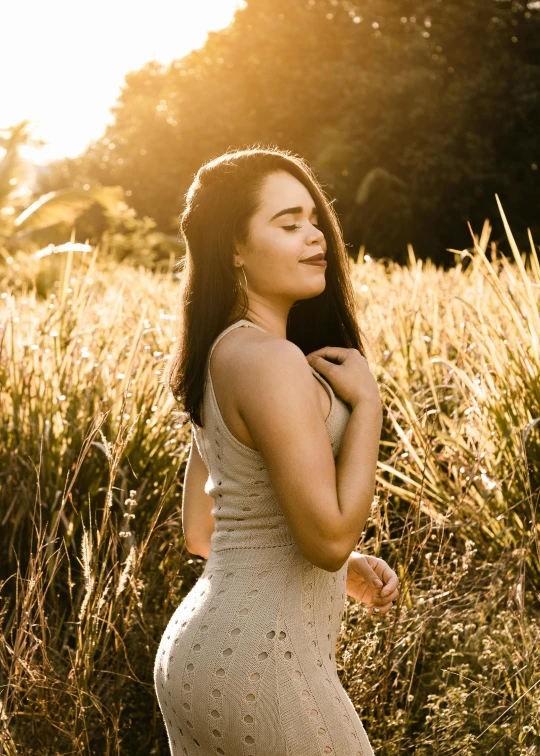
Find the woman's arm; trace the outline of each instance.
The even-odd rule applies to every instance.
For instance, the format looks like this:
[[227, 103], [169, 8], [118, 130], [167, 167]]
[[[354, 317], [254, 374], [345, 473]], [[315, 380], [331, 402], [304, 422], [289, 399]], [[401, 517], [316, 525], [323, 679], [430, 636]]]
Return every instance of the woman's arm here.
[[341, 520], [341, 540], [342, 556], [339, 563], [340, 567], [347, 562], [363, 530], [370, 512], [375, 488], [375, 479], [382, 423], [382, 403], [362, 401], [354, 406], [344, 434], [340, 451], [336, 461], [336, 473], [337, 495]]
[[211, 535], [215, 528], [215, 520], [212, 514], [212, 510], [215, 504], [214, 499], [204, 491], [208, 476], [208, 471], [201, 456], [193, 433], [192, 434], [191, 446], [183, 484], [182, 507], [182, 522], [185, 544], [188, 551], [193, 554], [209, 553]]
[[203, 544], [199, 543], [198, 547], [196, 552], [192, 552], [194, 553], [198, 556], [200, 556], [204, 558], [204, 559], [208, 559], [210, 552], [210, 539], [208, 539], [206, 543]]

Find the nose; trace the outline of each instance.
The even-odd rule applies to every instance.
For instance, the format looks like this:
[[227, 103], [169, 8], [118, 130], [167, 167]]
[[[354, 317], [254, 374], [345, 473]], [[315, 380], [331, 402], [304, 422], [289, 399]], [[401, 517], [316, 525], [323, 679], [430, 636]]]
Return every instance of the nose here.
[[315, 227], [315, 234], [313, 238], [313, 242], [312, 243], [321, 245], [325, 245], [325, 237], [321, 229]]
[[324, 239], [324, 235], [321, 229], [316, 226], [313, 224], [311, 224], [313, 228], [314, 232], [314, 239], [319, 242], [323, 239]]

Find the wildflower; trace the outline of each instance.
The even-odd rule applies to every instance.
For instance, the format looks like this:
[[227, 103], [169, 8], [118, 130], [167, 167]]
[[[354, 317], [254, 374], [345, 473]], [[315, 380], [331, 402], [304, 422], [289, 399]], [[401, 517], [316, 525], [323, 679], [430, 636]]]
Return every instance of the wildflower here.
[[116, 592], [117, 598], [124, 589], [126, 585], [132, 568], [135, 562], [136, 554], [136, 546], [132, 545], [130, 549], [129, 553], [124, 563], [124, 568], [120, 577]]

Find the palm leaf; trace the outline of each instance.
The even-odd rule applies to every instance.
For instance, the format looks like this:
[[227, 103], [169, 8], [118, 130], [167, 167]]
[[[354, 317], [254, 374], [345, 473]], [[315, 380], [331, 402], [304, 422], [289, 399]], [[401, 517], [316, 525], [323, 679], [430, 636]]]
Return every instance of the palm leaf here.
[[7, 239], [3, 239], [2, 242], [7, 248], [12, 248], [17, 245], [22, 245], [29, 243], [40, 245], [45, 245], [51, 242], [51, 239], [59, 239], [65, 236], [65, 225], [62, 223], [56, 223], [40, 228], [35, 228], [10, 235]]
[[106, 186], [86, 189], [78, 188], [67, 188], [53, 191], [41, 196], [15, 219], [14, 224], [19, 231], [12, 239], [21, 238], [23, 231], [27, 232], [62, 223], [71, 224], [89, 207], [96, 202], [100, 204], [106, 212], [114, 212], [118, 204], [125, 201], [124, 189], [120, 186]]

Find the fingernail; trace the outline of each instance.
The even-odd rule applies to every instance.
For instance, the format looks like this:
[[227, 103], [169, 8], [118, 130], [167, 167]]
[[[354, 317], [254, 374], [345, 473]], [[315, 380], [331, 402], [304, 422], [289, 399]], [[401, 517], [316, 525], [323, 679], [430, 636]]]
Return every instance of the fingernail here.
[[382, 586], [384, 584], [378, 579], [377, 579], [373, 581], [375, 586], [378, 587]]
[[386, 595], [390, 592], [388, 588], [384, 589], [381, 593], [382, 595]]

